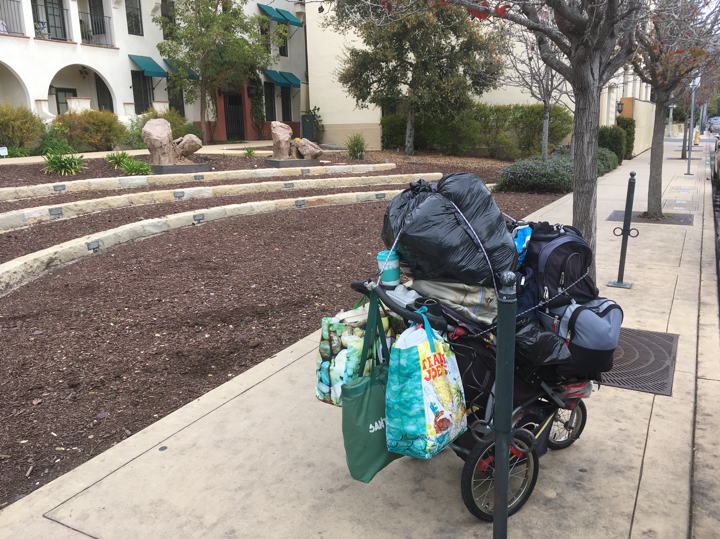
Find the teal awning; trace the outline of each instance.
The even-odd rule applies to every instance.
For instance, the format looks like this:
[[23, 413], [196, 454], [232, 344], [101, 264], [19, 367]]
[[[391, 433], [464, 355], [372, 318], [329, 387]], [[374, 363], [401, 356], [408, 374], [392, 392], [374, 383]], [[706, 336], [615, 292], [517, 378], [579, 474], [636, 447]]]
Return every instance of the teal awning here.
[[281, 15], [272, 7], [262, 4], [257, 4], [260, 9], [272, 20], [281, 23], [286, 23], [286, 19]]
[[277, 8], [279, 9], [275, 10], [280, 13], [287, 20], [289, 25], [301, 27], [303, 26], [301, 21], [291, 13], [286, 10]]
[[280, 75], [281, 75], [290, 82], [291, 85], [296, 88], [300, 88], [301, 84], [301, 83], [300, 79], [293, 74], [294, 73], [280, 71]]
[[167, 78], [167, 72], [161, 68], [161, 66], [151, 58], [146, 56], [132, 55], [128, 55], [131, 60], [141, 68], [146, 76]]
[[[189, 70], [188, 71], [187, 78], [191, 80], [199, 80], [199, 78], [197, 74], [191, 69]], [[176, 67], [172, 64], [170, 60], [163, 58], [163, 61], [174, 71], [172, 72], [176, 72], [178, 71]]]
[[284, 87], [290, 87], [290, 83], [281, 75], [277, 71], [271, 70], [265, 70], [265, 74], [272, 79], [277, 86]]

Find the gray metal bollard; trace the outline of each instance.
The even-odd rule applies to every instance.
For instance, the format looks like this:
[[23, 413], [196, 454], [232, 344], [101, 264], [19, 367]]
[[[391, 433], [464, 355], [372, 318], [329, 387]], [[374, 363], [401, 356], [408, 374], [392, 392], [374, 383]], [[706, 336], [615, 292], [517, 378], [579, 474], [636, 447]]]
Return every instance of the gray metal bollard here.
[[616, 236], [622, 235], [622, 242], [618, 277], [617, 281], [610, 281], [607, 286], [630, 289], [632, 287], [632, 283], [623, 282], [628, 239], [630, 237], [634, 238], [639, 235], [639, 231], [634, 228], [630, 228], [636, 180], [634, 171], [630, 173], [630, 178], [628, 181], [628, 186], [623, 227], [616, 227], [612, 233]]
[[516, 277], [513, 272], [504, 272], [498, 275], [501, 286], [499, 293], [497, 325], [497, 339], [496, 378], [495, 383], [496, 397], [493, 428], [495, 436], [495, 478], [493, 524], [493, 539], [505, 539], [507, 535], [508, 503], [508, 472], [512, 425], [514, 365], [516, 322], [516, 291], [515, 287]]

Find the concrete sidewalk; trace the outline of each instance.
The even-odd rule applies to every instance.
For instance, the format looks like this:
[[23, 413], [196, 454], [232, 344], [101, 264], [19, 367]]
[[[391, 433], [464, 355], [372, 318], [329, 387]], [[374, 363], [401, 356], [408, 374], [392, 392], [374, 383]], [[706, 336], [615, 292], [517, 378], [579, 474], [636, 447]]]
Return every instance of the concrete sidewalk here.
[[[460, 494], [461, 461], [449, 450], [428, 461], [399, 459], [366, 485], [353, 481], [347, 472], [341, 432], [341, 410], [315, 400], [313, 391], [316, 351], [319, 337], [317, 332], [193, 402], [0, 512], [0, 538], [158, 538], [305, 537], [360, 538], [401, 537], [426, 538], [492, 537], [492, 525], [475, 520], [465, 509]], [[678, 141], [667, 141], [664, 174], [664, 198], [694, 216], [693, 226], [635, 223], [641, 235], [630, 241], [625, 280], [634, 283], [630, 291], [603, 286], [616, 278], [620, 241], [611, 231], [622, 223], [605, 221], [612, 211], [624, 209], [627, 180], [632, 169], [638, 173], [635, 210], [645, 210], [649, 151], [599, 180], [597, 280], [602, 295], [615, 299], [625, 310], [625, 327], [681, 334], [672, 398], [603, 387], [587, 401], [588, 423], [582, 438], [565, 451], [550, 452], [541, 459], [538, 483], [528, 503], [510, 521], [510, 537], [543, 539], [560, 535], [581, 538], [710, 538], [718, 536], [720, 461], [715, 444], [720, 421], [711, 397], [720, 394], [720, 355], [711, 198], [705, 158], [692, 162], [693, 176], [684, 176], [686, 162], [675, 159]], [[536, 212], [529, 219], [568, 223], [572, 222], [571, 194]]]

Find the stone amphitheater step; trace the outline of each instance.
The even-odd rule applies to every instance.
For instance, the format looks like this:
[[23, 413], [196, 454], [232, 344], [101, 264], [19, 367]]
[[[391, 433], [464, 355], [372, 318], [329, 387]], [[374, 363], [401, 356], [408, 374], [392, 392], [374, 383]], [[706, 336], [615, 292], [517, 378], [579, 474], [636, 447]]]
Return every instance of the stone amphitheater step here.
[[364, 177], [349, 177], [295, 180], [291, 182], [265, 182], [223, 185], [208, 187], [195, 187], [184, 189], [150, 191], [69, 202], [55, 205], [47, 205], [0, 213], [0, 233], [42, 222], [73, 218], [85, 214], [131, 206], [171, 202], [181, 200], [239, 195], [265, 192], [284, 191], [291, 189], [320, 189], [380, 185], [405, 184], [422, 179], [429, 181], [437, 181], [443, 176], [439, 172], [426, 174], [402, 174]]
[[394, 191], [347, 193], [309, 197], [302, 199], [285, 199], [220, 206], [169, 215], [165, 217], [145, 220], [79, 238], [11, 260], [0, 265], [0, 293], [5, 292], [53, 267], [70, 262], [123, 243], [178, 228], [196, 225], [222, 218], [333, 205], [340, 205], [390, 200], [403, 190]]
[[314, 175], [325, 174], [343, 174], [347, 173], [356, 174], [389, 170], [396, 168], [395, 163], [380, 163], [376, 164], [348, 165], [337, 165], [301, 168], [295, 167], [280, 169], [273, 168], [207, 172], [200, 174], [173, 174], [142, 176], [132, 176], [79, 180], [24, 186], [0, 188], [0, 201], [10, 201], [31, 198], [47, 197], [62, 192], [74, 192], [98, 190], [128, 189], [149, 186], [175, 184], [188, 182], [230, 180], [240, 179]]

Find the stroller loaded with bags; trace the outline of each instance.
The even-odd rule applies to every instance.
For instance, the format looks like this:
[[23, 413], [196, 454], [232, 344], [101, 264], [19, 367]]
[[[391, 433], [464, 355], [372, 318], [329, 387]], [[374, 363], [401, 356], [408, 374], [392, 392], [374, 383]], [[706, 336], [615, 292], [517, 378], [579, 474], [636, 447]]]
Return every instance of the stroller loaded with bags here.
[[[464, 417], [446, 443], [465, 461], [461, 482], [462, 499], [471, 513], [484, 521], [493, 519], [495, 471], [495, 446], [493, 438], [493, 417], [495, 394], [497, 276], [501, 272], [516, 271], [517, 309], [512, 423], [514, 431], [509, 464], [508, 515], [515, 513], [529, 499], [538, 477], [539, 459], [550, 449], [565, 449], [576, 441], [585, 427], [587, 412], [583, 399], [591, 396], [594, 384], [602, 381], [602, 372], [610, 371], [622, 321], [622, 309], [610, 299], [598, 298], [598, 291], [588, 274], [593, 254], [578, 231], [570, 226], [517, 222], [501, 213], [484, 183], [472, 174], [453, 174], [443, 177], [437, 184], [415, 183], [389, 203], [383, 228], [383, 240], [391, 252], [395, 251], [413, 280], [406, 285], [388, 286], [368, 280], [352, 282], [352, 288], [385, 306], [412, 326], [406, 333], [423, 327], [431, 346], [445, 343], [446, 353], [433, 372], [455, 389], [444, 401], [461, 402]], [[392, 446], [393, 418], [388, 412], [387, 450], [401, 452]], [[400, 356], [395, 346], [389, 353], [390, 371]], [[441, 432], [437, 420], [434, 426], [428, 421], [428, 433]], [[459, 381], [452, 377], [452, 368], [459, 370]], [[432, 412], [443, 409], [432, 403]], [[439, 382], [432, 380], [440, 395]], [[393, 392], [392, 407], [398, 403]]]

